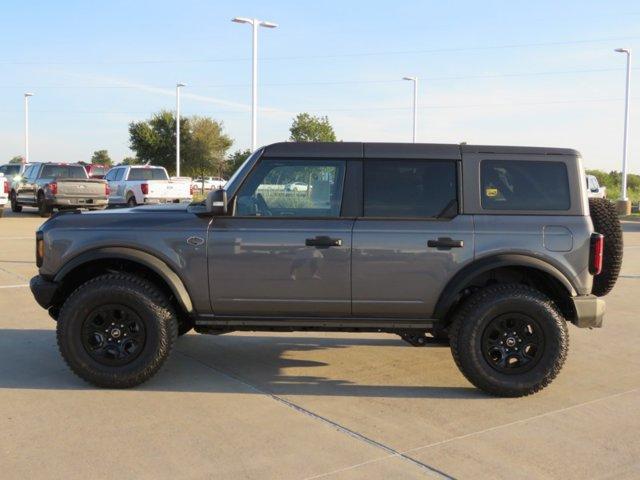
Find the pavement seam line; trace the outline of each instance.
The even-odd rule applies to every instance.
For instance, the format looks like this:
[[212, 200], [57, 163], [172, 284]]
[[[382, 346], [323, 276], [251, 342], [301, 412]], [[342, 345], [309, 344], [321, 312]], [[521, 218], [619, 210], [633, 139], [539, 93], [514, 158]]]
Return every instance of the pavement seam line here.
[[[339, 424], [336, 422], [315, 413], [307, 409], [273, 393], [262, 389], [250, 383], [243, 378], [233, 373], [230, 373], [187, 354], [179, 350], [175, 350], [180, 354], [207, 367], [228, 378], [238, 382], [260, 394], [266, 396], [279, 403], [287, 407], [321, 422], [334, 428], [338, 431], [348, 435], [353, 438], [364, 442], [372, 446], [383, 450], [390, 455], [374, 460], [378, 461], [394, 457], [398, 457], [420, 468], [431, 476], [442, 479], [453, 480], [454, 478], [439, 470], [415, 459], [386, 445]], [[327, 474], [322, 474], [317, 476], [307, 477], [310, 479], [322, 477]]]
[[[500, 425], [458, 436], [423, 446], [399, 452], [401, 454], [406, 454], [463, 439], [478, 435], [503, 428], [523, 423], [548, 416], [588, 405], [613, 398], [615, 398], [640, 391], [640, 388], [637, 388], [625, 391], [573, 405], [560, 409], [555, 410], [523, 419]], [[311, 480], [328, 476], [364, 466], [394, 457], [395, 455], [388, 456], [379, 458], [346, 467], [323, 474], [305, 478], [304, 480]]]
[[524, 423], [560, 413], [561, 413], [586, 406], [603, 401], [638, 392], [640, 391], [640, 387], [629, 390], [606, 396], [607, 397], [601, 397], [584, 402], [572, 405], [559, 409], [543, 413], [530, 417], [503, 424], [477, 431], [436, 442], [423, 446], [407, 450], [401, 453], [408, 453], [438, 446], [455, 441], [486, 433], [500, 429]]

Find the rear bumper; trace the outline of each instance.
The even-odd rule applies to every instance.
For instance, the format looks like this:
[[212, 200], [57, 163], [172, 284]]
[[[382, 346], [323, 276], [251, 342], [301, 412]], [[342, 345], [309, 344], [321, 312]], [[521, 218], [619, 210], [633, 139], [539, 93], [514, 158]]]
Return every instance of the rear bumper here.
[[90, 208], [95, 208], [106, 207], [108, 204], [108, 197], [71, 197], [57, 196], [48, 198], [46, 200], [47, 205], [53, 207], [67, 207]]
[[37, 275], [30, 279], [30, 288], [35, 299], [40, 306], [46, 309], [52, 306], [52, 302], [59, 285], [58, 283], [47, 279], [40, 275]]
[[573, 322], [578, 328], [598, 328], [602, 327], [605, 310], [605, 302], [600, 298], [593, 295], [574, 296], [572, 299], [576, 313], [576, 316]]
[[144, 197], [144, 204], [157, 204], [172, 203], [191, 202], [193, 198], [187, 197], [158, 198]]

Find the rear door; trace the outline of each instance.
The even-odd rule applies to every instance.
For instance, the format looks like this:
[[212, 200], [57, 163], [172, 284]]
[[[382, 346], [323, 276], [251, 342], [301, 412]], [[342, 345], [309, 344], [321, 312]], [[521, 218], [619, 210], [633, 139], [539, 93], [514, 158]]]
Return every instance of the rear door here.
[[428, 318], [432, 315], [439, 296], [446, 284], [463, 264], [473, 258], [473, 217], [459, 215], [458, 180], [460, 170], [457, 149], [450, 152], [420, 152], [419, 147], [404, 158], [386, 158], [381, 154], [366, 158], [366, 145], [363, 178], [364, 201], [363, 216], [357, 219], [353, 233], [352, 279], [353, 285], [353, 315], [365, 316], [404, 317]]
[[38, 176], [38, 172], [41, 165], [36, 164], [28, 166], [20, 178], [19, 183], [18, 200], [22, 203], [35, 204], [36, 198], [37, 187], [35, 182]]
[[[235, 206], [233, 216], [215, 218], [208, 237], [210, 285], [213, 311], [217, 315], [281, 316], [291, 315], [308, 316], [346, 316], [351, 314], [351, 236], [354, 219], [343, 216], [342, 208], [347, 161], [339, 158], [323, 159], [263, 158], [244, 182], [232, 202]], [[303, 182], [308, 188], [304, 191], [288, 191], [284, 187], [294, 181]]]

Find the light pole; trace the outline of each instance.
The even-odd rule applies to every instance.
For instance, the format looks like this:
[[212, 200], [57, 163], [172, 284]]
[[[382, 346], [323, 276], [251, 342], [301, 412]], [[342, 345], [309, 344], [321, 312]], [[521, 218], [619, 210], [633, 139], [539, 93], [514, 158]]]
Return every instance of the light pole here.
[[258, 65], [257, 61], [258, 43], [258, 29], [260, 26], [268, 28], [275, 28], [279, 25], [271, 22], [241, 17], [234, 17], [231, 22], [249, 24], [252, 26], [253, 38], [252, 43], [253, 47], [252, 54], [252, 98], [251, 121], [251, 150], [254, 151], [257, 147], [257, 69]]
[[418, 77], [403, 77], [403, 80], [412, 81], [413, 83], [413, 143], [416, 143], [417, 139], [417, 123], [418, 115], [417, 111], [418, 107], [417, 103], [418, 101]]
[[627, 163], [627, 153], [628, 149], [627, 144], [628, 139], [629, 107], [630, 83], [630, 66], [631, 50], [623, 48], [619, 48], [614, 51], [620, 53], [625, 53], [627, 57], [626, 68], [626, 82], [625, 105], [624, 122], [623, 145], [623, 157], [621, 191], [620, 201], [626, 202], [628, 200], [627, 195], [627, 174], [628, 170]]
[[176, 86], [176, 176], [179, 177], [180, 175], [180, 88], [187, 85], [183, 83], [177, 83]]
[[28, 101], [29, 97], [33, 96], [35, 94], [26, 92], [28, 93], [24, 93], [24, 110], [25, 132], [25, 148], [24, 163], [29, 163], [29, 122], [28, 105]]

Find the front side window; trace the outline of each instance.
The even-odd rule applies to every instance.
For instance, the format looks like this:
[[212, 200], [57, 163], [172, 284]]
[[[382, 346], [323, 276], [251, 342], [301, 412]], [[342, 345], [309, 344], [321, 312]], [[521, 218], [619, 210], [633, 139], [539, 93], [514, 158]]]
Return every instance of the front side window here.
[[415, 217], [435, 218], [454, 215], [457, 211], [456, 161], [426, 160], [367, 160], [364, 164], [364, 217], [410, 218]]
[[570, 209], [570, 193], [567, 170], [565, 164], [560, 162], [542, 161], [484, 160], [481, 164], [481, 201], [483, 209], [492, 210], [523, 210], [527, 211], [566, 210]]
[[63, 165], [44, 165], [41, 177], [44, 178], [67, 178], [86, 179], [87, 175], [85, 170], [83, 166]]
[[237, 196], [235, 216], [309, 217], [339, 217], [340, 213], [345, 169], [345, 161], [335, 160], [266, 160], [262, 161], [241, 187]]

